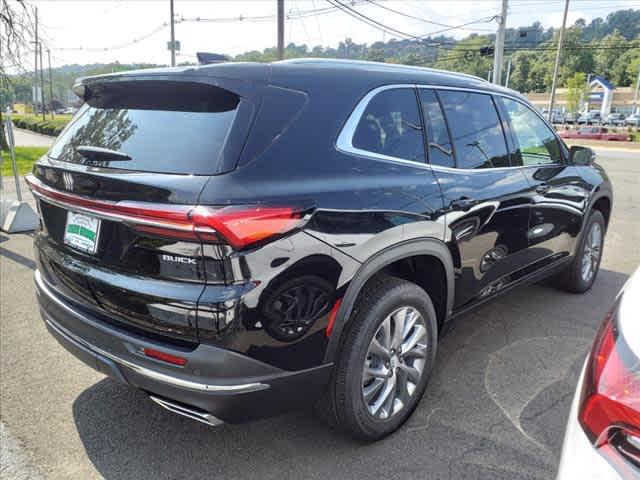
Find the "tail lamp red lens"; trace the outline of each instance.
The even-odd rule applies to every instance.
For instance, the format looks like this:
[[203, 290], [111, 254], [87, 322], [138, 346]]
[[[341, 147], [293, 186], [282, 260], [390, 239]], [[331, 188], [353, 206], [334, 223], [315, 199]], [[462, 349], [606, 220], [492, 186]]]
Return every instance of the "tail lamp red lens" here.
[[598, 333], [586, 369], [579, 413], [579, 420], [586, 434], [595, 445], [601, 446], [610, 441], [615, 434], [637, 436], [640, 431], [640, 378], [639, 361], [627, 345], [618, 329], [615, 311], [607, 316]]
[[185, 358], [157, 350], [149, 348], [143, 348], [142, 353], [143, 351], [144, 355], [158, 360], [180, 366], [186, 365], [187, 361]]
[[279, 205], [246, 205], [219, 207], [165, 204], [159, 204], [144, 202], [96, 200], [51, 188], [31, 174], [26, 176], [27, 183], [36, 194], [49, 200], [71, 206], [79, 207], [89, 213], [93, 212], [128, 223], [136, 230], [154, 235], [183, 240], [210, 242], [226, 241], [235, 248], [240, 249], [288, 232], [300, 226], [303, 220], [305, 208]]

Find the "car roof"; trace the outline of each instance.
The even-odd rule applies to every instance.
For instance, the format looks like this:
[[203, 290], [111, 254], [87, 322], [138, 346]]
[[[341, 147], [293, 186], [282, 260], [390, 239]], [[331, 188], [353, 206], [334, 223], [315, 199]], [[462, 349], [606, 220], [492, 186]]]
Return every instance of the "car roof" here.
[[269, 63], [247, 62], [232, 62], [207, 65], [135, 70], [84, 78], [78, 82], [94, 82], [102, 79], [131, 78], [137, 76], [170, 76], [183, 77], [202, 76], [241, 80], [245, 82], [265, 83], [308, 91], [316, 87], [330, 87], [351, 88], [356, 91], [368, 90], [377, 86], [393, 84], [414, 84], [478, 89], [525, 98], [517, 92], [504, 87], [492, 84], [481, 78], [471, 75], [429, 68], [367, 61], [339, 59], [300, 58]]

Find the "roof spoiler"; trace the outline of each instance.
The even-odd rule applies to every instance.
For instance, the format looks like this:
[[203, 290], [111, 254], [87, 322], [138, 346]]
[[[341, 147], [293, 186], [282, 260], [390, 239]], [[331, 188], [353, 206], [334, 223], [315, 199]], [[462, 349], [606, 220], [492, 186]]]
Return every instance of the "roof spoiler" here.
[[230, 60], [226, 55], [213, 53], [203, 52], [197, 52], [196, 54], [199, 64], [202, 65], [213, 64], [227, 62]]

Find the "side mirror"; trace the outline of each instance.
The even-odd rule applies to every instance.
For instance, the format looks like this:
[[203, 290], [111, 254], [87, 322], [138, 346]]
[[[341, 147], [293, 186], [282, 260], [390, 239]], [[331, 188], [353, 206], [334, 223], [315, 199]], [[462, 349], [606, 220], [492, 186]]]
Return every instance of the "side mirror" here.
[[592, 164], [595, 160], [595, 152], [591, 148], [579, 146], [570, 146], [570, 162], [575, 165], [584, 166]]

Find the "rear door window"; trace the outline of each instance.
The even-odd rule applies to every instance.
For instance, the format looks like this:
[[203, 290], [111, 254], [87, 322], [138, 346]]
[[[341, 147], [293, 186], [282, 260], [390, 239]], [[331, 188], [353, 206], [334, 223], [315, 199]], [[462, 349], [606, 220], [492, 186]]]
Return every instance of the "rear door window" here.
[[425, 156], [422, 129], [415, 91], [411, 88], [400, 88], [381, 91], [369, 102], [358, 123], [352, 139], [352, 145], [357, 149], [385, 156], [420, 162], [425, 162]]
[[506, 167], [510, 166], [505, 137], [500, 120], [491, 96], [486, 94], [474, 93], [462, 91], [443, 91], [438, 92], [447, 120], [453, 143], [458, 168], [469, 169]]
[[[238, 110], [239, 98], [235, 94], [217, 87], [180, 82], [148, 82], [146, 86], [140, 85], [146, 82], [123, 82], [123, 84], [104, 89], [89, 99], [49, 152], [50, 157], [64, 161], [145, 172], [205, 175], [214, 174]], [[96, 147], [124, 154], [131, 158], [127, 160], [115, 160], [116, 156], [93, 157], [89, 159], [77, 150], [81, 147]]]

